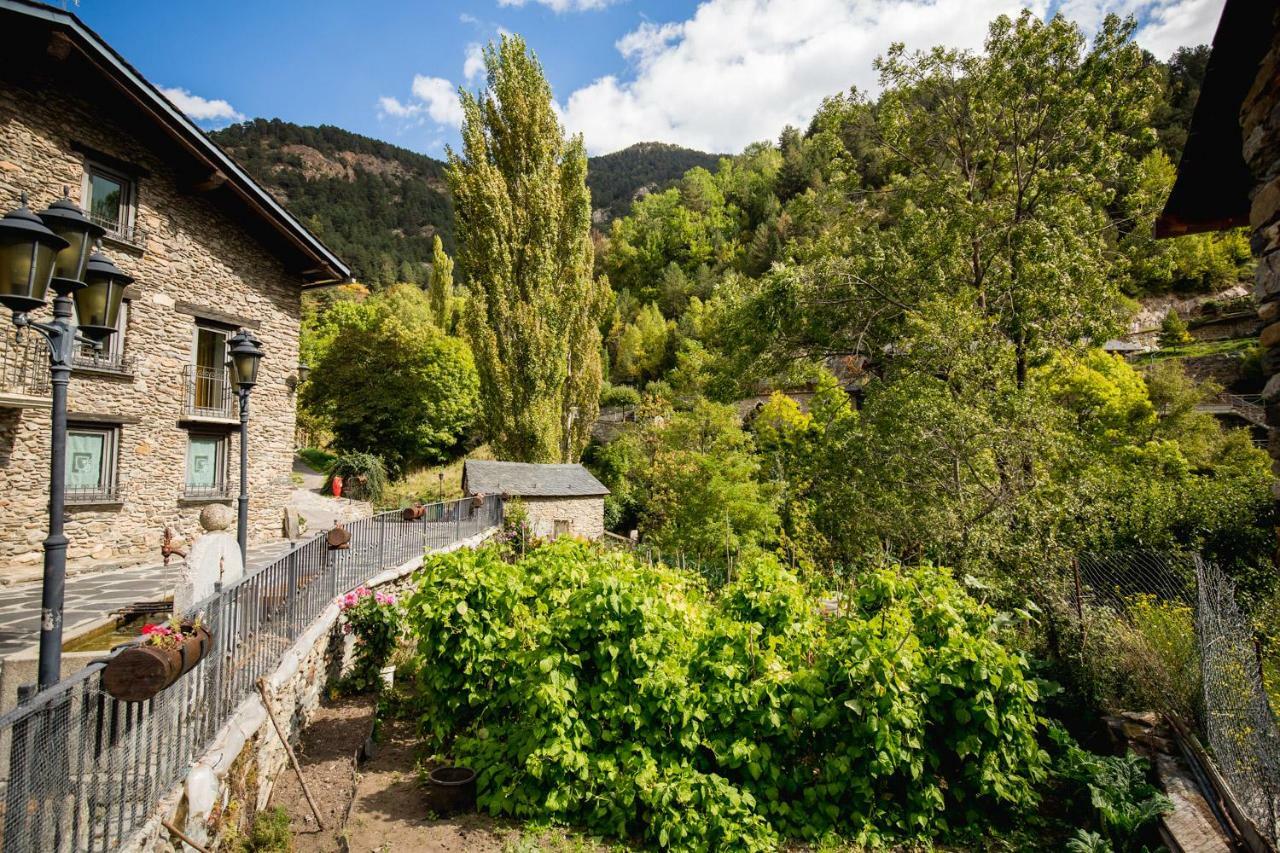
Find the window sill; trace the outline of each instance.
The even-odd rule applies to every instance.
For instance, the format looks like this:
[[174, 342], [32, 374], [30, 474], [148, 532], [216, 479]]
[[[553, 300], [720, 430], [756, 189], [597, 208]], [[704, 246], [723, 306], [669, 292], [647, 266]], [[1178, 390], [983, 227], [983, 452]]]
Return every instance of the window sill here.
[[185, 494], [178, 498], [178, 503], [188, 505], [214, 503], [228, 503], [233, 501], [232, 496], [228, 494], [220, 495], [187, 495]]
[[131, 239], [121, 235], [108, 232], [101, 237], [104, 244], [139, 254], [145, 254], [145, 246], [140, 242], [134, 242], [139, 238], [135, 236]]
[[125, 369], [102, 366], [96, 366], [81, 364], [73, 364], [73, 374], [84, 374], [119, 379], [134, 380], [134, 373], [132, 369]]
[[111, 510], [122, 509], [124, 505], [123, 500], [117, 497], [105, 497], [99, 498], [84, 498], [68, 499], [65, 504], [66, 511], [93, 510]]

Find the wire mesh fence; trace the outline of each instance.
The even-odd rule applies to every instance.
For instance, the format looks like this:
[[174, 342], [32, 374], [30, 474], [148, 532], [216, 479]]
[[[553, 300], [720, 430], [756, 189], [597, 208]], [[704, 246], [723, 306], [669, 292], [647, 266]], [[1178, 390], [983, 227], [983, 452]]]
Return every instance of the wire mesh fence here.
[[297, 546], [267, 567], [194, 606], [186, 616], [201, 614], [212, 633], [212, 648], [193, 670], [147, 702], [117, 702], [102, 689], [101, 676], [110, 654], [0, 717], [1, 852], [114, 851], [140, 829], [161, 797], [174, 786], [254, 688], [257, 679], [275, 670], [282, 656], [334, 598], [389, 567], [401, 565], [427, 551], [447, 547], [501, 524], [502, 504], [497, 496], [428, 505], [417, 518], [407, 519], [397, 510], [348, 524], [349, 545], [331, 550], [323, 533]]
[[1102, 657], [1114, 658], [1127, 693], [1174, 717], [1206, 739], [1212, 758], [1233, 799], [1261, 835], [1276, 844], [1280, 839], [1280, 731], [1266, 687], [1262, 650], [1249, 619], [1239, 606], [1233, 583], [1219, 568], [1195, 555], [1136, 551], [1081, 555], [1073, 567], [1070, 609], [1080, 630], [1084, 666], [1103, 667]]

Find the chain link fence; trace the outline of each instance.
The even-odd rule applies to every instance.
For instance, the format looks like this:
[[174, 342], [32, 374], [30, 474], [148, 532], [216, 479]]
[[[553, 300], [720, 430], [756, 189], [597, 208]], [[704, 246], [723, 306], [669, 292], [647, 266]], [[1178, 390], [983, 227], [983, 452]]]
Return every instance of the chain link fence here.
[[1195, 555], [1136, 551], [1081, 555], [1072, 568], [1069, 613], [1079, 628], [1081, 666], [1097, 684], [1112, 679], [1116, 701], [1140, 702], [1177, 718], [1181, 724], [1204, 737], [1218, 771], [1240, 809], [1260, 834], [1276, 845], [1280, 840], [1280, 730], [1266, 689], [1262, 647], [1246, 614], [1240, 610], [1232, 581], [1220, 569]]
[[347, 524], [350, 540], [342, 549], [331, 549], [322, 533], [296, 547], [267, 567], [192, 607], [186, 616], [202, 615], [212, 634], [212, 648], [188, 674], [147, 702], [120, 702], [102, 690], [102, 673], [112, 653], [0, 717], [0, 850], [4, 853], [59, 853], [63, 851], [111, 851], [119, 848], [143, 827], [161, 797], [171, 791], [255, 687], [257, 679], [275, 670], [284, 654], [335, 598], [387, 568], [402, 565], [427, 551], [449, 546], [502, 524], [502, 502], [497, 496], [429, 505], [413, 518], [397, 510]]

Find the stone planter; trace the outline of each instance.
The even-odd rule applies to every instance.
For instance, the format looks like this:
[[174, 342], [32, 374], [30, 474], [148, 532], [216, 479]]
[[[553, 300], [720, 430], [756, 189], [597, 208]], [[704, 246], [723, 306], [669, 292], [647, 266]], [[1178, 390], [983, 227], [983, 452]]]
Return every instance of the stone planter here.
[[208, 628], [183, 625], [182, 639], [172, 648], [146, 643], [127, 648], [110, 660], [102, 672], [102, 686], [107, 693], [120, 701], [131, 702], [146, 701], [170, 686], [193, 668], [211, 650], [212, 638]]

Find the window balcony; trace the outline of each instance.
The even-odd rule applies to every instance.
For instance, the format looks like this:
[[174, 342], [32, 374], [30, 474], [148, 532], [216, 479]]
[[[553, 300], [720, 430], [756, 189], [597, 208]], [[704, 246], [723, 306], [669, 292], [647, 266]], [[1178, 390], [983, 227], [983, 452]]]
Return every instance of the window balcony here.
[[132, 375], [134, 371], [134, 360], [133, 356], [121, 353], [97, 352], [87, 347], [75, 352], [73, 356], [73, 368], [77, 370], [114, 374], [126, 376]]
[[65, 503], [70, 506], [101, 505], [122, 503], [121, 492], [118, 484], [113, 482], [87, 487], [77, 487], [69, 485], [65, 486]]
[[188, 419], [224, 422], [236, 420], [235, 402], [236, 395], [226, 367], [209, 367], [189, 365], [184, 368], [184, 387], [183, 416]]
[[105, 239], [112, 240], [136, 248], [144, 245], [146, 234], [135, 222], [127, 222], [120, 218], [105, 217], [88, 212], [87, 218], [106, 229]]
[[183, 500], [188, 501], [216, 501], [229, 499], [231, 495], [226, 482], [209, 486], [198, 486], [187, 484], [184, 489]]
[[42, 339], [30, 334], [20, 341], [15, 340], [11, 333], [0, 337], [0, 407], [15, 408], [48, 408], [51, 404], [51, 379], [48, 348]]

